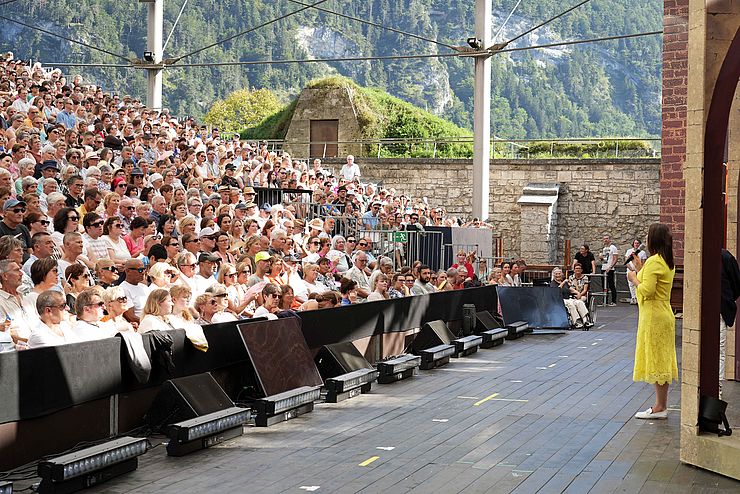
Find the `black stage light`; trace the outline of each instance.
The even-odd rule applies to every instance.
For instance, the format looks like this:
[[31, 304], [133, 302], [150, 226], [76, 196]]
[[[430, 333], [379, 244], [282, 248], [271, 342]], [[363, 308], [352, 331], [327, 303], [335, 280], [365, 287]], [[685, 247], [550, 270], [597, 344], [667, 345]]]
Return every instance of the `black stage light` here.
[[220, 411], [204, 415], [167, 426], [167, 434], [170, 440], [167, 446], [167, 452], [169, 456], [182, 456], [197, 450], [207, 448], [239, 436], [243, 435], [243, 424], [249, 421], [251, 417], [251, 410], [238, 407], [231, 407]]
[[377, 368], [379, 372], [378, 382], [382, 384], [387, 384], [413, 376], [421, 363], [421, 357], [415, 355], [407, 354], [377, 363]]
[[359, 395], [370, 391], [372, 384], [378, 377], [379, 372], [374, 369], [361, 369], [335, 377], [327, 379], [325, 383], [325, 387], [327, 391], [326, 401], [330, 403], [336, 403]]
[[445, 365], [450, 361], [450, 357], [456, 353], [456, 349], [454, 345], [440, 345], [420, 351], [421, 359], [420, 369], [428, 370]]
[[320, 386], [304, 386], [295, 389], [256, 400], [255, 405], [256, 412], [255, 425], [259, 427], [267, 427], [276, 423], [289, 420], [302, 414], [311, 412], [314, 408], [314, 402], [320, 398]]
[[13, 483], [11, 482], [1, 482], [0, 480], [0, 494], [12, 494], [13, 492]]
[[75, 492], [101, 483], [115, 477], [134, 470], [138, 467], [138, 457], [147, 451], [150, 442], [145, 438], [136, 438], [127, 436], [51, 459], [40, 462], [38, 466], [38, 474], [42, 479], [38, 489], [39, 493], [53, 493], [60, 494]]
[[523, 321], [517, 321], [507, 325], [508, 334], [505, 339], [511, 340], [516, 339], [522, 337], [529, 327], [527, 322]]
[[153, 52], [149, 51], [145, 51], [143, 54], [143, 58], [146, 62], [150, 62], [150, 63], [154, 62], [154, 56]]
[[496, 346], [502, 345], [504, 343], [505, 339], [509, 332], [507, 328], [496, 328], [481, 332], [480, 335], [482, 338], [481, 348], [490, 348]]
[[479, 39], [475, 37], [471, 37], [467, 38], [467, 44], [472, 48], [476, 50], [481, 50], [482, 48], [482, 41]]
[[483, 340], [482, 336], [472, 335], [456, 339], [452, 343], [454, 344], [456, 353], [451, 356], [457, 358], [466, 356], [477, 352]]

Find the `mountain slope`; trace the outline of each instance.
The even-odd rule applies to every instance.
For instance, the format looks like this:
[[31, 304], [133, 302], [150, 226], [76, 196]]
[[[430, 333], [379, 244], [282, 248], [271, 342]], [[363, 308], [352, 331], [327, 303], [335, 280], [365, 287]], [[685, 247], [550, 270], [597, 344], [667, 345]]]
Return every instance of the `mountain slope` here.
[[[660, 126], [661, 37], [650, 37], [497, 55], [493, 59], [492, 123], [497, 136], [511, 138], [658, 135]], [[377, 87], [465, 127], [472, 128], [473, 62], [468, 58], [431, 59], [262, 65], [176, 69], [165, 72], [165, 104], [176, 113], [203, 116], [213, 101], [240, 87], [270, 88], [287, 100], [312, 79], [338, 74], [352, 78], [363, 86]], [[447, 48], [322, 12], [308, 10], [183, 60], [184, 63], [317, 58], [447, 52]], [[7, 5], [5, 15], [128, 56], [142, 56], [146, 42], [146, 4], [108, 0], [40, 0]], [[364, 2], [326, 2], [322, 7], [459, 46], [473, 33], [473, 0], [371, 0]], [[517, 41], [511, 46], [527, 46], [550, 42], [658, 30], [662, 24], [662, 3], [658, 1], [595, 0]], [[165, 58], [180, 55], [300, 8], [292, 1], [224, 0], [217, 2], [189, 2], [167, 48]], [[49, 62], [119, 62], [115, 58], [5, 22], [0, 27], [0, 50], [11, 50], [20, 57]], [[498, 39], [508, 39], [567, 8], [556, 0], [523, 1]], [[105, 89], [145, 96], [144, 74], [138, 70], [88, 68], [75, 71], [103, 84]], [[515, 1], [494, 0], [494, 33], [498, 31]], [[182, 2], [169, 0], [165, 2], [165, 37], [169, 34]]]

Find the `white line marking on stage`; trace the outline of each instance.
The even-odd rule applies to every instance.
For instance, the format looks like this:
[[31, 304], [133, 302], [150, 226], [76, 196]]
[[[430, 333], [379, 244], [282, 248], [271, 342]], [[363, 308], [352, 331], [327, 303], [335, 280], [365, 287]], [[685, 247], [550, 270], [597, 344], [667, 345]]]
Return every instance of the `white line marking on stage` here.
[[439, 422], [444, 423], [448, 422], [449, 419], [432, 419], [433, 422]]

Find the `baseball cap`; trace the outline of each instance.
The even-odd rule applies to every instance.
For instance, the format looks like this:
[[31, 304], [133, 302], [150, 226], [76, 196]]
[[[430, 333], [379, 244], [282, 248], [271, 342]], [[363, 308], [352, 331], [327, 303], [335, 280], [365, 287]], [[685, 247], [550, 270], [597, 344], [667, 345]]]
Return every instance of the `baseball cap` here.
[[255, 256], [255, 262], [258, 262], [264, 260], [268, 260], [272, 257], [271, 256], [268, 252], [264, 251], [259, 251]]
[[149, 178], [149, 183], [152, 184], [156, 181], [159, 180], [163, 180], [163, 176], [159, 173], [153, 173]]
[[199, 254], [198, 259], [198, 263], [205, 262], [218, 262], [220, 258], [210, 253], [204, 252]]
[[270, 204], [269, 203], [265, 203], [259, 208], [262, 210], [263, 210], [267, 212], [271, 212], [272, 208]]
[[58, 162], [54, 160], [44, 160], [42, 164], [41, 169], [42, 171], [48, 169], [53, 169], [58, 171], [59, 169]]
[[216, 232], [217, 231], [210, 227], [206, 227], [200, 230], [199, 237], [200, 238], [213, 236]]
[[209, 196], [209, 200], [219, 200], [221, 199], [221, 195], [217, 193], [214, 193]]
[[18, 199], [9, 199], [7, 200], [6, 200], [3, 206], [3, 211], [7, 211], [7, 210], [16, 206], [21, 205], [25, 208], [27, 204], [25, 202], [17, 200]]
[[238, 168], [232, 163], [230, 163], [225, 166], [226, 171], [227, 170], [231, 170], [234, 171]]
[[246, 210], [248, 209], [248, 205], [242, 202], [239, 202], [235, 207], [236, 210]]

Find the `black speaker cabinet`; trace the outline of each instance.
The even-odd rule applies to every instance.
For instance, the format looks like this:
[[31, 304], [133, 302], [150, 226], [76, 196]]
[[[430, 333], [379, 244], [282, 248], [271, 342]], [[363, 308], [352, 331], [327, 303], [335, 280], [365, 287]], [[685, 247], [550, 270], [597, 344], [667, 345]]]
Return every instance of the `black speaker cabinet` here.
[[323, 380], [325, 380], [362, 369], [372, 369], [373, 367], [351, 342], [346, 342], [323, 346], [317, 354], [314, 360]]
[[163, 430], [166, 425], [186, 420], [234, 406], [231, 400], [209, 372], [170, 380], [164, 383], [145, 417], [146, 423], [155, 431]]
[[419, 354], [423, 350], [440, 345], [449, 345], [456, 337], [448, 328], [446, 323], [440, 319], [426, 323], [413, 341], [411, 348], [414, 354]]
[[488, 310], [482, 311], [476, 313], [476, 317], [478, 324], [476, 327], [476, 333], [480, 333], [484, 331], [499, 328], [503, 328], [504, 326], [501, 321], [495, 318]]

